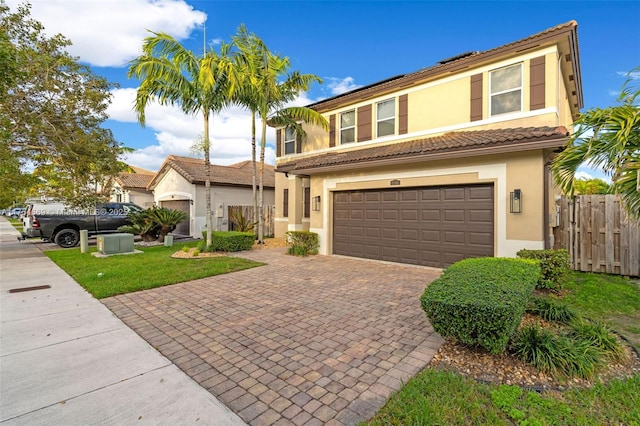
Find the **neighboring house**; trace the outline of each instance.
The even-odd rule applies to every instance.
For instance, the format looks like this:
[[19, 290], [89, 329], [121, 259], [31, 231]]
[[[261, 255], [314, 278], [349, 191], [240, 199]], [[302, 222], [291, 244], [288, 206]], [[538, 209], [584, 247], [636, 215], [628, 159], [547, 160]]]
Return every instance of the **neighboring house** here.
[[[206, 207], [205, 174], [206, 170], [204, 160], [171, 155], [165, 161], [157, 173], [146, 188], [153, 191], [156, 205], [184, 211], [189, 216], [186, 221], [178, 225], [174, 233], [201, 237], [206, 225]], [[253, 205], [252, 176], [252, 161], [246, 161], [227, 166], [210, 165], [212, 220], [213, 230], [229, 230], [229, 221], [227, 209], [229, 205]], [[264, 205], [274, 205], [275, 174], [273, 166], [265, 164], [264, 177]]]
[[458, 55], [416, 72], [398, 76], [308, 105], [329, 120], [330, 132], [306, 126], [307, 138], [303, 141], [287, 128], [276, 129], [276, 236], [283, 235], [286, 230], [309, 230], [319, 234], [320, 253], [351, 256], [438, 267], [444, 267], [463, 258], [481, 256], [514, 256], [521, 248], [540, 249], [553, 246], [552, 233], [556, 218], [554, 203], [556, 193], [549, 170], [549, 161], [565, 144], [573, 121], [583, 104], [576, 21], [572, 21], [520, 40], [489, 50]]
[[155, 174], [154, 172], [133, 166], [131, 166], [132, 172], [121, 172], [115, 179], [112, 189], [111, 202], [124, 202], [137, 204], [141, 207], [146, 208], [152, 207], [154, 202], [153, 192], [147, 190], [147, 186], [151, 181]]

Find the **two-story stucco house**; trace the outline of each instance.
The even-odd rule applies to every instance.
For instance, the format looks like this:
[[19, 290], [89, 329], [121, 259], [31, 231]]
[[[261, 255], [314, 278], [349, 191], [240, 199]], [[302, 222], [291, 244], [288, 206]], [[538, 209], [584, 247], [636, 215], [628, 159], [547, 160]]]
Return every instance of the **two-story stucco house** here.
[[555, 224], [554, 188], [548, 166], [555, 153], [565, 145], [572, 122], [583, 105], [576, 21], [572, 21], [488, 51], [464, 53], [413, 73], [398, 76], [309, 105], [330, 122], [330, 132], [314, 127], [305, 128], [308, 137], [303, 141], [287, 128], [276, 129], [276, 236], [290, 230], [309, 230], [320, 234], [320, 253], [342, 255], [438, 267], [444, 267], [466, 257], [489, 256], [513, 256], [522, 248], [540, 249], [552, 246], [552, 229]]

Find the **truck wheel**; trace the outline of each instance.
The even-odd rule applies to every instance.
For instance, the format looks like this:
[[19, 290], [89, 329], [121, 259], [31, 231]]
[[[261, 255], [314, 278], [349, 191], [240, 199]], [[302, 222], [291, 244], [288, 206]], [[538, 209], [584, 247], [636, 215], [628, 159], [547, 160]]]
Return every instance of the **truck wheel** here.
[[61, 247], [66, 248], [70, 248], [76, 246], [79, 242], [79, 232], [73, 229], [63, 229], [57, 233], [54, 239], [54, 242]]

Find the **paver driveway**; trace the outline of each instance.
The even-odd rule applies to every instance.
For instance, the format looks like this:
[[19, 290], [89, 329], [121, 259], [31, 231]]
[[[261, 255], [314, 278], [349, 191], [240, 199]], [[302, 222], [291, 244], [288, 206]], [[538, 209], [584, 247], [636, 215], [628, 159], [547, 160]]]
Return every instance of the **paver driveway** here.
[[442, 342], [427, 320], [420, 306], [419, 297], [427, 284], [440, 275], [439, 271], [428, 268], [386, 264], [362, 260], [321, 256], [303, 258], [286, 255], [281, 248], [241, 253], [240, 256], [268, 263], [268, 265], [239, 272], [103, 299], [104, 304], [134, 330], [251, 425], [274, 424], [353, 424], [371, 417], [401, 384], [427, 365]]

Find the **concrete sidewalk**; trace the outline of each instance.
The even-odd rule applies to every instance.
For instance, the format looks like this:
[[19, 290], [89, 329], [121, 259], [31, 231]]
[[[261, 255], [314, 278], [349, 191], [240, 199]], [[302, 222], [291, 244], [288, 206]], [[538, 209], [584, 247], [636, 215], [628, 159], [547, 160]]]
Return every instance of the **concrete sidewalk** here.
[[[33, 242], [17, 240], [18, 233], [3, 216], [0, 220], [0, 424], [44, 424], [188, 424], [245, 425], [242, 420], [130, 329], [43, 254]], [[45, 285], [51, 288], [12, 293], [8, 290]]]

